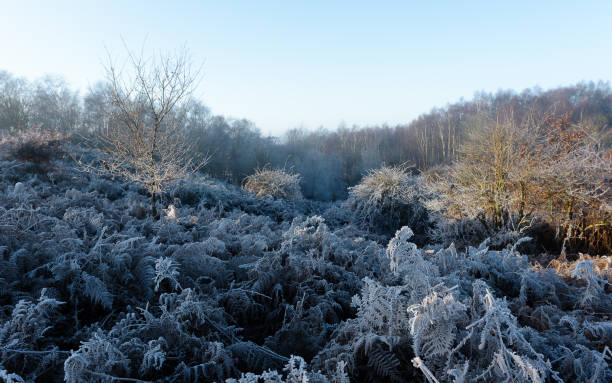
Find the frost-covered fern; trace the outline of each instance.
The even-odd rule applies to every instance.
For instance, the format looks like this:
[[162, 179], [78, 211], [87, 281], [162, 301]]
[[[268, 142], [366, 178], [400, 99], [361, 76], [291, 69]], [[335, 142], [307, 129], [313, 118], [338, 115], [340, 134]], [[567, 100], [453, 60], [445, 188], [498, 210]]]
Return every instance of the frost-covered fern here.
[[[424, 243], [419, 215], [409, 216], [410, 225], [395, 232], [397, 221], [384, 222], [376, 229], [353, 213], [385, 213], [374, 206], [321, 203], [254, 197], [235, 187], [197, 176], [183, 181], [159, 199], [167, 214], [157, 222], [145, 214], [149, 196], [137, 186], [76, 171], [69, 159], [58, 160], [52, 176], [30, 174], [26, 167], [0, 159], [0, 380], [19, 382], [199, 381], [342, 382], [407, 382], [540, 381], [603, 382], [611, 381], [610, 356], [612, 298], [610, 294], [610, 258], [583, 256], [574, 262], [561, 259], [540, 266], [534, 257], [519, 253], [516, 239], [500, 251], [494, 242], [452, 244]], [[422, 194], [409, 179], [410, 197], [415, 204]], [[95, 158], [95, 151], [81, 154]]]
[[448, 357], [453, 347], [455, 339], [457, 335], [457, 323], [462, 321], [466, 313], [466, 307], [453, 296], [450, 290], [439, 288], [440, 291], [435, 291], [425, 297], [421, 303], [407, 307], [410, 314], [410, 332], [413, 338], [413, 348], [415, 356], [420, 357], [427, 356], [428, 360], [439, 357]]

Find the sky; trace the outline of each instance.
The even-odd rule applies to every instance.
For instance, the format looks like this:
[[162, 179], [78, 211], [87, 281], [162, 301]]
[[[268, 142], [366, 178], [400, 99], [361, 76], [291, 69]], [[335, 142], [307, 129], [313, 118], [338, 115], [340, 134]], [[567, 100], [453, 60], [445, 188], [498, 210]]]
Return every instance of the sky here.
[[202, 78], [195, 93], [214, 113], [253, 121], [264, 134], [276, 135], [295, 127], [333, 129], [341, 123], [363, 125], [407, 123], [421, 114], [464, 98], [471, 99], [476, 91], [518, 90], [538, 86], [544, 89], [585, 81], [612, 80], [612, 1], [366, 1], [172, 1], [0, 0], [0, 69], [32, 81], [46, 74], [59, 75], [82, 92], [105, 76], [103, 64], [108, 52], [117, 58], [126, 52], [122, 40], [130, 49], [138, 51], [144, 44], [145, 54], [174, 51], [183, 46], [188, 48], [194, 61], [203, 65]]

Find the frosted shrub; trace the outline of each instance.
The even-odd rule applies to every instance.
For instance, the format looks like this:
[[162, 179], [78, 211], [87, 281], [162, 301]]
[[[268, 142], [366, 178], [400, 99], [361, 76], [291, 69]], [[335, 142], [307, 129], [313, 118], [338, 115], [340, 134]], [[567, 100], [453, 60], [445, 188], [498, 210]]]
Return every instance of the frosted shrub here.
[[44, 130], [39, 127], [35, 126], [26, 131], [16, 133], [16, 134], [6, 136], [0, 139], [0, 145], [6, 147], [10, 156], [22, 162], [29, 162], [38, 164], [47, 163], [52, 160], [61, 157], [62, 151], [59, 150], [63, 142], [66, 138], [57, 132], [48, 130]]
[[427, 212], [423, 204], [423, 195], [417, 180], [409, 175], [404, 167], [382, 167], [382, 168], [370, 171], [357, 186], [350, 188], [349, 197], [344, 207], [354, 212], [354, 220], [358, 224], [381, 234], [392, 235], [395, 231], [403, 226], [409, 226], [415, 233], [420, 234], [424, 233], [427, 220]]
[[50, 176], [50, 179], [57, 178], [61, 178], [54, 168], [53, 163], [65, 155], [63, 150], [64, 144], [69, 138], [53, 131], [45, 130], [35, 126], [25, 131], [17, 132], [0, 138], [0, 156], [7, 160], [14, 160], [20, 165], [18, 169], [29, 173], [35, 173], [45, 176]]
[[253, 193], [260, 198], [268, 197], [279, 198], [292, 201], [302, 199], [300, 187], [300, 176], [297, 174], [292, 174], [280, 169], [259, 169], [253, 174], [247, 177], [243, 187], [245, 191]]

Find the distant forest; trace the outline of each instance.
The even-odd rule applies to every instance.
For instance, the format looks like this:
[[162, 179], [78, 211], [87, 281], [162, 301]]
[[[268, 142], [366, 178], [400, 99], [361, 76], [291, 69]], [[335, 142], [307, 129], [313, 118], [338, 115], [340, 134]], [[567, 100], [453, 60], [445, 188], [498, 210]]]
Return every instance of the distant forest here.
[[[335, 131], [322, 128], [313, 131], [297, 128], [290, 129], [281, 137], [264, 136], [256, 125], [247, 119], [232, 119], [213, 114], [200, 100], [192, 99], [186, 109], [179, 112], [195, 152], [210, 157], [209, 163], [202, 171], [213, 177], [239, 186], [247, 176], [264, 167], [283, 168], [300, 174], [302, 192], [305, 198], [327, 201], [343, 199], [347, 197], [347, 187], [357, 184], [367, 171], [384, 165], [393, 166], [397, 165], [412, 166], [414, 172], [418, 173], [452, 162], [457, 156], [468, 132], [499, 119], [501, 115], [511, 119], [516, 126], [543, 122], [553, 117], [564, 116], [569, 124], [588, 125], [591, 132], [596, 132], [604, 145], [609, 148], [612, 139], [608, 129], [612, 124], [612, 90], [607, 82], [589, 82], [544, 91], [538, 88], [527, 89], [519, 93], [512, 91], [499, 91], [495, 93], [477, 93], [472, 100], [458, 102], [424, 113], [410, 123], [393, 126], [384, 125], [368, 126], [339, 126]], [[21, 130], [36, 126], [72, 135], [74, 140], [94, 137], [112, 123], [109, 111], [109, 86], [98, 82], [83, 95], [71, 89], [61, 78], [47, 77], [31, 83], [5, 72], [0, 72], [0, 131]]]
[[[264, 167], [285, 168], [301, 174], [302, 192], [306, 198], [322, 200], [345, 199], [348, 186], [355, 185], [366, 171], [383, 165], [413, 165], [415, 170], [423, 171], [442, 164], [448, 164], [455, 158], [468, 130], [479, 124], [487, 124], [487, 119], [482, 117], [494, 118], [501, 112], [510, 113], [517, 124], [524, 124], [527, 120], [567, 114], [571, 123], [587, 123], [604, 135], [604, 143], [610, 145], [609, 128], [612, 122], [612, 91], [609, 84], [589, 82], [545, 91], [534, 88], [517, 93], [512, 91], [500, 91], [496, 93], [478, 93], [471, 101], [462, 101], [432, 110], [409, 123], [395, 126], [341, 126], [334, 130], [320, 128], [314, 131], [294, 128], [289, 130], [281, 137], [264, 136], [252, 122], [246, 119], [230, 119], [214, 114], [199, 100], [192, 100], [184, 113], [184, 128], [188, 131], [196, 152], [210, 156], [210, 161], [203, 171], [215, 178], [238, 185], [257, 169]], [[0, 131], [38, 126], [44, 129], [56, 129], [63, 133], [72, 133], [75, 139], [94, 136], [96, 132], [103, 131], [110, 123], [108, 109], [108, 87], [101, 83], [92, 87], [83, 95], [70, 89], [62, 79], [48, 77], [31, 84], [4, 72], [0, 72]]]

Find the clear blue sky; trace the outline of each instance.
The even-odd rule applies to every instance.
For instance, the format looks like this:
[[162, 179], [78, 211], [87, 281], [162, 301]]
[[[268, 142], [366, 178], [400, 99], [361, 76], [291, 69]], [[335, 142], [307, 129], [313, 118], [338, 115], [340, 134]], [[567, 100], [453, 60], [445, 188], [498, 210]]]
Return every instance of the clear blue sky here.
[[204, 63], [204, 76], [197, 94], [215, 113], [254, 121], [263, 133], [278, 134], [295, 126], [335, 128], [342, 121], [348, 124], [404, 123], [433, 108], [471, 96], [478, 90], [516, 89], [539, 86], [544, 89], [585, 80], [612, 80], [612, 1], [302, 1], [59, 1], [4, 0], [0, 8], [0, 69], [32, 80], [46, 73], [61, 75], [74, 87], [84, 89], [103, 77], [102, 61], [105, 56], [105, 45], [111, 52], [122, 53], [121, 36], [133, 49], [138, 49], [147, 36], [146, 48], [166, 51], [186, 44], [196, 60]]

